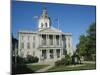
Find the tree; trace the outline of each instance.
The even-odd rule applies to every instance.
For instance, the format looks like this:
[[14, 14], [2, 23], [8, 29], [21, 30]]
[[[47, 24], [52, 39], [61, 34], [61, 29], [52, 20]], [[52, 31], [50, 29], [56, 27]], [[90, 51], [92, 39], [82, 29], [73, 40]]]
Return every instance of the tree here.
[[66, 55], [64, 59], [63, 57], [62, 59], [55, 62], [56, 67], [57, 66], [64, 65], [70, 65], [72, 62], [72, 60], [70, 56], [68, 55]]
[[96, 56], [96, 23], [93, 23], [93, 25], [92, 23], [87, 31], [87, 35], [88, 39], [87, 43], [88, 41], [87, 48], [89, 52], [88, 55], [89, 56], [91, 60], [95, 60]]
[[93, 23], [89, 28], [87, 31], [87, 37], [89, 38], [88, 41], [88, 46], [92, 53], [95, 54], [96, 52], [96, 23]]
[[13, 37], [13, 34], [11, 40], [12, 38], [12, 50], [15, 50], [16, 46], [18, 49], [18, 40], [17, 39]]
[[15, 63], [16, 62], [16, 58], [15, 58], [17, 53], [18, 45], [18, 40], [17, 39], [13, 37], [13, 36], [12, 34], [11, 40], [12, 46], [11, 44], [12, 48], [11, 52], [12, 54], [11, 53], [12, 57], [12, 62]]
[[87, 39], [86, 36], [82, 35], [80, 37], [80, 41], [78, 45], [77, 46], [77, 51], [79, 54], [80, 55], [84, 56], [86, 53], [86, 43]]
[[92, 23], [89, 28], [88, 27], [87, 34], [85, 35], [81, 35], [79, 40], [80, 40], [76, 47], [78, 49], [76, 51], [78, 52], [80, 56], [84, 56], [86, 60], [95, 60], [96, 52], [96, 23]]

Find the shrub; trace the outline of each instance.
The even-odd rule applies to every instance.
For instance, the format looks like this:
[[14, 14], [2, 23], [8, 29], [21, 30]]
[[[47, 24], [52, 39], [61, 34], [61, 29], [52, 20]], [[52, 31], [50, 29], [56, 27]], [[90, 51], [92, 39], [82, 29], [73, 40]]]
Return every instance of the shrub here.
[[[15, 57], [12, 57], [12, 62], [15, 63], [23, 64], [28, 63], [34, 63], [38, 62], [39, 58], [38, 57], [34, 57], [34, 56], [29, 55], [25, 58], [17, 56], [15, 59]], [[15, 61], [16, 58], [16, 62]]]
[[19, 63], [25, 63], [26, 62], [25, 58], [17, 56], [16, 58], [16, 62]]
[[72, 57], [72, 64], [76, 65], [77, 64], [81, 64], [81, 60], [79, 55], [75, 53]]
[[87, 61], [96, 61], [96, 54], [92, 54], [90, 55], [84, 56], [84, 60]]
[[64, 59], [63, 57], [62, 59], [55, 62], [56, 67], [57, 66], [62, 65], [70, 65], [71, 63], [71, 57], [68, 55], [66, 55]]
[[68, 55], [65, 56], [66, 62], [66, 64], [69, 65], [72, 63], [72, 58]]
[[59, 60], [55, 62], [56, 67], [57, 66], [61, 65], [61, 60]]
[[35, 56], [28, 55], [26, 59], [27, 59], [27, 63], [34, 63], [38, 62], [39, 58], [37, 57], [33, 57]]

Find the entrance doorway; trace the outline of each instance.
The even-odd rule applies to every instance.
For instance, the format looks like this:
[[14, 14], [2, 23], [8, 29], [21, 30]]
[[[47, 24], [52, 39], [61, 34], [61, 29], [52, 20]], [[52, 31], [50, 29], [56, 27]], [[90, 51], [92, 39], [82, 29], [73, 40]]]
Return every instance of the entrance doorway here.
[[46, 59], [47, 57], [46, 50], [42, 50], [42, 55], [43, 59]]

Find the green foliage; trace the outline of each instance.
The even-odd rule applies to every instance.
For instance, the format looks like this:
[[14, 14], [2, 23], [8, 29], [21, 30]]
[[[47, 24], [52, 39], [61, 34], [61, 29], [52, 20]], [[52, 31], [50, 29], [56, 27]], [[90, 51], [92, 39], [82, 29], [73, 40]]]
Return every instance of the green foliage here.
[[55, 62], [56, 67], [57, 66], [62, 65], [70, 65], [71, 63], [71, 57], [67, 55], [66, 54], [65, 58], [62, 58], [62, 59]]
[[66, 65], [55, 66], [49, 69], [48, 72], [54, 72], [67, 71], [73, 71], [86, 70], [91, 70], [96, 69], [96, 64], [92, 64], [88, 63], [90, 64], [82, 64], [82, 66], [64, 66]]
[[85, 35], [81, 35], [79, 40], [80, 40], [79, 44], [77, 44], [77, 50], [76, 51], [78, 52], [80, 56], [84, 56], [85, 58], [85, 60], [95, 60], [96, 50], [96, 23], [92, 23], [94, 24], [91, 24], [87, 31], [87, 34]]
[[16, 62], [21, 64], [26, 62], [25, 58], [23, 58], [18, 56], [14, 59], [16, 59]]
[[39, 59], [36, 57], [29, 55], [28, 55], [26, 59], [27, 59], [27, 63], [34, 63], [38, 62]]
[[86, 36], [82, 35], [80, 37], [80, 42], [77, 46], [77, 52], [79, 52], [79, 56], [80, 55], [84, 56], [86, 52], [85, 49], [86, 51], [86, 42], [87, 44], [86, 40], [87, 42]]
[[66, 65], [70, 65], [72, 62], [72, 58], [68, 55], [65, 56], [66, 61]]
[[[20, 63], [22, 64], [25, 63], [23, 64], [28, 63], [34, 63], [38, 62], [39, 58], [38, 57], [34, 57], [34, 56], [29, 55], [25, 58], [24, 58], [17, 56], [16, 59], [17, 63]], [[13, 58], [13, 62], [15, 60], [14, 56]]]
[[[77, 52], [75, 52], [72, 57], [72, 64], [76, 65], [77, 64], [81, 64], [80, 56], [79, 56]], [[75, 60], [76, 58], [77, 60], [78, 61]]]
[[26, 66], [28, 65], [22, 64], [17, 64], [16, 67], [13, 63], [12, 68], [12, 73], [11, 71], [12, 75], [22, 74], [33, 73], [35, 72]]

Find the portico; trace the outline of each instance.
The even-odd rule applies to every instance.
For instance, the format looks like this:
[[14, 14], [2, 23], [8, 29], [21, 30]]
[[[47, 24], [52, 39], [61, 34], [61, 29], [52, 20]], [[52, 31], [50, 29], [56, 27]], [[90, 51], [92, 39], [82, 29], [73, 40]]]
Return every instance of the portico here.
[[45, 48], [47, 49], [40, 49], [40, 62], [47, 62], [60, 60], [62, 58], [61, 49], [55, 49], [51, 48], [53, 49], [49, 49]]
[[53, 46], [51, 47], [55, 46], [59, 47], [58, 46], [60, 47], [62, 44], [62, 36], [63, 35], [59, 34], [54, 35], [56, 34], [39, 34], [39, 44], [40, 48], [42, 46]]

